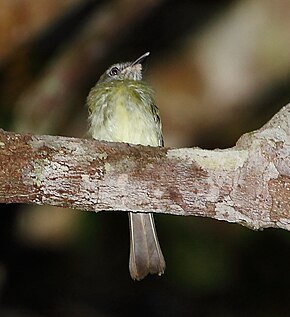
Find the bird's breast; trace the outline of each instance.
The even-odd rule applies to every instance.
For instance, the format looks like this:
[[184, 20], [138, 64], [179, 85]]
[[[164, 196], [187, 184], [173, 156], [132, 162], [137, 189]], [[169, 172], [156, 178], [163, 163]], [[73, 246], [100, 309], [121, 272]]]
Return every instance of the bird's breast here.
[[94, 106], [94, 110], [91, 115], [91, 133], [94, 138], [107, 141], [123, 142], [135, 144], [139, 144], [156, 146], [160, 145], [159, 135], [160, 135], [159, 127], [156, 123], [152, 109], [151, 104], [153, 101], [150, 91], [142, 90], [142, 86], [123, 84], [119, 84], [111, 87], [107, 91], [104, 98], [96, 98], [95, 102], [98, 103]]

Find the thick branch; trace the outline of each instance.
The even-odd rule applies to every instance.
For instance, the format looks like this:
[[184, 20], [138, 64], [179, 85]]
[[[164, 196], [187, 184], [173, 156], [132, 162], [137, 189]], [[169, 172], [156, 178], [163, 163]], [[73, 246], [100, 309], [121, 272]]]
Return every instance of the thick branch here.
[[0, 203], [34, 203], [76, 208], [89, 211], [115, 210], [165, 213], [179, 215], [192, 215], [208, 217], [237, 223], [256, 229], [267, 227], [277, 227], [290, 230], [290, 104], [288, 104], [261, 129], [242, 136], [235, 147], [224, 150], [204, 150], [197, 148], [172, 149], [168, 148], [156, 148], [104, 142], [55, 136], [39, 136], [0, 132]]

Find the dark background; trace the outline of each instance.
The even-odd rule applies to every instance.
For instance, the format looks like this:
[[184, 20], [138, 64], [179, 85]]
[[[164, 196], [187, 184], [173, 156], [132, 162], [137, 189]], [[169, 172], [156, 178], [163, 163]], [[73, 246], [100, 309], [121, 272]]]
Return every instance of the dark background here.
[[[231, 147], [243, 133], [259, 128], [290, 99], [290, 47], [289, 28], [290, 0], [273, 1], [256, 0], [246, 1], [176, 1], [92, 1], [86, 0], [64, 1], [23, 1], [3, 1], [0, 31], [0, 127], [11, 131], [84, 137], [87, 129], [87, 110], [84, 102], [90, 89], [104, 70], [115, 62], [132, 60], [147, 51], [152, 51], [146, 69], [146, 79], [154, 89], [163, 122], [165, 144], [170, 147], [197, 146], [209, 149]], [[158, 234], [167, 265], [166, 272], [162, 277], [150, 276], [141, 282], [131, 281], [128, 270], [129, 242], [127, 214], [121, 213], [86, 213], [81, 211], [41, 206], [1, 205], [0, 222], [0, 315], [5, 317], [40, 316], [221, 316], [290, 316], [289, 292], [290, 238], [287, 231], [270, 229], [260, 232], [255, 232], [237, 225], [199, 218], [155, 215]]]

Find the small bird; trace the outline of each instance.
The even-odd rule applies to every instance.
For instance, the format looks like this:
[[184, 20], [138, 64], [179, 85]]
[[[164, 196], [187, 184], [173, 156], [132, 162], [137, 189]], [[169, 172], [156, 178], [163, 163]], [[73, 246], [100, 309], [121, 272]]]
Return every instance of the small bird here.
[[[158, 109], [154, 101], [152, 89], [142, 80], [142, 62], [151, 54], [147, 52], [133, 62], [128, 62], [115, 64], [108, 68], [91, 90], [88, 96], [87, 101], [89, 112], [90, 134], [94, 139], [115, 142], [124, 142], [128, 143], [155, 146], [163, 146], [163, 139], [161, 123]], [[152, 213], [130, 213], [129, 214], [130, 240], [130, 248], [129, 269], [132, 279], [137, 280], [142, 280], [148, 273], [160, 275], [164, 273], [165, 267], [165, 261], [159, 243]]]

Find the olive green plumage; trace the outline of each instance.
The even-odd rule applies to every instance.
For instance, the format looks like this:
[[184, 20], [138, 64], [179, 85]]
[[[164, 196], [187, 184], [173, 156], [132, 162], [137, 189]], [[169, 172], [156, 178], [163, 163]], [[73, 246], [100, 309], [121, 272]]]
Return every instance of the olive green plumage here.
[[[142, 68], [141, 63], [150, 53], [146, 53], [132, 63], [128, 62], [113, 65], [101, 76], [95, 87], [91, 90], [87, 99], [87, 103], [89, 110], [90, 133], [92, 137], [99, 140], [156, 146], [163, 146], [163, 139], [158, 107], [155, 106], [152, 89], [142, 80]], [[152, 214], [133, 213], [129, 213], [130, 231], [130, 253], [129, 268], [132, 279], [140, 280], [150, 273], [163, 274], [165, 269], [165, 262], [159, 244]]]
[[154, 105], [153, 93], [152, 89], [142, 81], [124, 80], [115, 80], [110, 82], [105, 82], [97, 84], [91, 91], [88, 97], [87, 101], [89, 108], [90, 115], [89, 119], [91, 123], [89, 132], [95, 138], [110, 141], [157, 146], [163, 146], [163, 140], [159, 112], [158, 108]]

